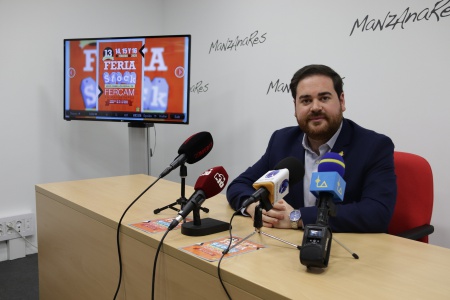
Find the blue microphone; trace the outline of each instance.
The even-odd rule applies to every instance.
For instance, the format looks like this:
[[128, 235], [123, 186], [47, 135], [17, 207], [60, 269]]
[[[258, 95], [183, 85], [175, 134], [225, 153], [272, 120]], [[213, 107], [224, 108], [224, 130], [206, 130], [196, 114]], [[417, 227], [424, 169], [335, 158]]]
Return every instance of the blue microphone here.
[[342, 157], [336, 153], [331, 152], [324, 155], [318, 166], [318, 172], [313, 172], [311, 177], [310, 190], [318, 199], [322, 193], [326, 193], [331, 194], [334, 202], [342, 202], [343, 200], [346, 184], [342, 177], [344, 176], [345, 170], [345, 164]]
[[335, 172], [339, 173], [340, 176], [343, 177], [345, 173], [345, 164], [343, 160], [342, 156], [337, 153], [331, 152], [329, 152], [324, 155], [319, 164], [318, 169], [319, 172]]
[[331, 152], [324, 155], [318, 166], [318, 172], [313, 172], [310, 185], [310, 190], [318, 199], [317, 207], [318, 206], [317, 224], [328, 226], [328, 216], [336, 216], [336, 210], [334, 202], [342, 202], [343, 200], [346, 184], [342, 177], [344, 176], [345, 170], [345, 164], [342, 157], [336, 153]]

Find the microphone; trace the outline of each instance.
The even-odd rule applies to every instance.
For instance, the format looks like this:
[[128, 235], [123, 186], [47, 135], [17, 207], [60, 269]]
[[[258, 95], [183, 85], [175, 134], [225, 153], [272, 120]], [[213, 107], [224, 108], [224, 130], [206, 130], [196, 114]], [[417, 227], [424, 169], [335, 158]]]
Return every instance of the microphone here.
[[345, 165], [343, 159], [339, 154], [330, 152], [324, 155], [318, 166], [318, 172], [313, 172], [311, 177], [310, 190], [318, 199], [318, 208], [316, 224], [309, 224], [304, 227], [304, 232], [300, 256], [300, 262], [309, 268], [314, 267], [323, 268], [328, 266], [331, 248], [332, 233], [328, 223], [328, 217], [336, 215], [336, 208], [333, 202], [342, 202], [346, 184], [342, 177], [345, 172]]
[[289, 193], [289, 185], [295, 184], [303, 178], [304, 174], [304, 165], [296, 158], [291, 156], [282, 160], [276, 165], [274, 170], [268, 171], [252, 185], [257, 190], [246, 200], [245, 200], [240, 210], [255, 202], [264, 198], [268, 198], [271, 204], [281, 199]]
[[211, 168], [202, 173], [197, 180], [194, 187], [195, 191], [188, 201], [186, 205], [179, 211], [177, 216], [171, 223], [168, 228], [170, 231], [174, 228], [183, 220], [195, 209], [200, 207], [205, 200], [212, 197], [216, 195], [222, 191], [226, 185], [228, 181], [228, 174], [222, 166], [216, 166], [218, 167]]
[[189, 137], [180, 147], [178, 151], [178, 155], [170, 165], [160, 174], [160, 178], [164, 177], [170, 173], [170, 172], [186, 162], [192, 164], [197, 162], [202, 159], [210, 152], [213, 147], [213, 140], [212, 135], [208, 132], [204, 131], [195, 134]]
[[335, 216], [335, 209], [333, 201], [336, 202], [342, 202], [343, 200], [346, 183], [343, 178], [345, 171], [345, 164], [342, 157], [336, 153], [330, 152], [324, 155], [318, 166], [318, 172], [313, 172], [311, 177], [310, 190], [319, 200], [318, 203], [319, 211], [318, 209], [317, 223], [323, 225], [328, 225], [328, 215]]

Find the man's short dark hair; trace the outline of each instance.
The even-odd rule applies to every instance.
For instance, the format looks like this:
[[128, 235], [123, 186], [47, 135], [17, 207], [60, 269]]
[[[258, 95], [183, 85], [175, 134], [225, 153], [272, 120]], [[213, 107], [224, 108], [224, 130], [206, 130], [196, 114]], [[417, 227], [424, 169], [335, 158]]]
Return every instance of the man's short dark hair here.
[[296, 90], [299, 82], [305, 78], [310, 76], [317, 75], [321, 75], [326, 76], [332, 79], [334, 88], [339, 98], [343, 91], [343, 82], [341, 76], [330, 67], [324, 65], [312, 64], [313, 65], [308, 65], [302, 68], [296, 72], [293, 76], [291, 80], [290, 87], [291, 93], [295, 102], [296, 96]]

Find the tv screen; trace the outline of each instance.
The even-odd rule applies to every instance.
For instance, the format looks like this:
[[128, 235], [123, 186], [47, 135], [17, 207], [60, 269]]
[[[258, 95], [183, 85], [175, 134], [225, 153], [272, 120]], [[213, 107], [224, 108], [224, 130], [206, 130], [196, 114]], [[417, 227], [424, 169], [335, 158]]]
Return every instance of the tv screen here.
[[172, 35], [170, 36], [154, 36], [72, 39], [64, 39], [64, 119], [68, 121], [73, 120], [116, 121], [135, 123], [166, 123], [189, 124], [189, 92], [191, 35]]

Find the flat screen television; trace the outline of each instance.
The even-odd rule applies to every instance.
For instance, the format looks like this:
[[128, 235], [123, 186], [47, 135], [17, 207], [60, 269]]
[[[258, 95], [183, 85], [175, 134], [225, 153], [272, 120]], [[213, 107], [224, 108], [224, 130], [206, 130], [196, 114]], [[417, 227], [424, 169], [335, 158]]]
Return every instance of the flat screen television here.
[[191, 35], [171, 35], [169, 36], [153, 36], [71, 39], [64, 39], [64, 119], [68, 121], [76, 120], [129, 122], [133, 124], [158, 123], [189, 124], [189, 99]]

